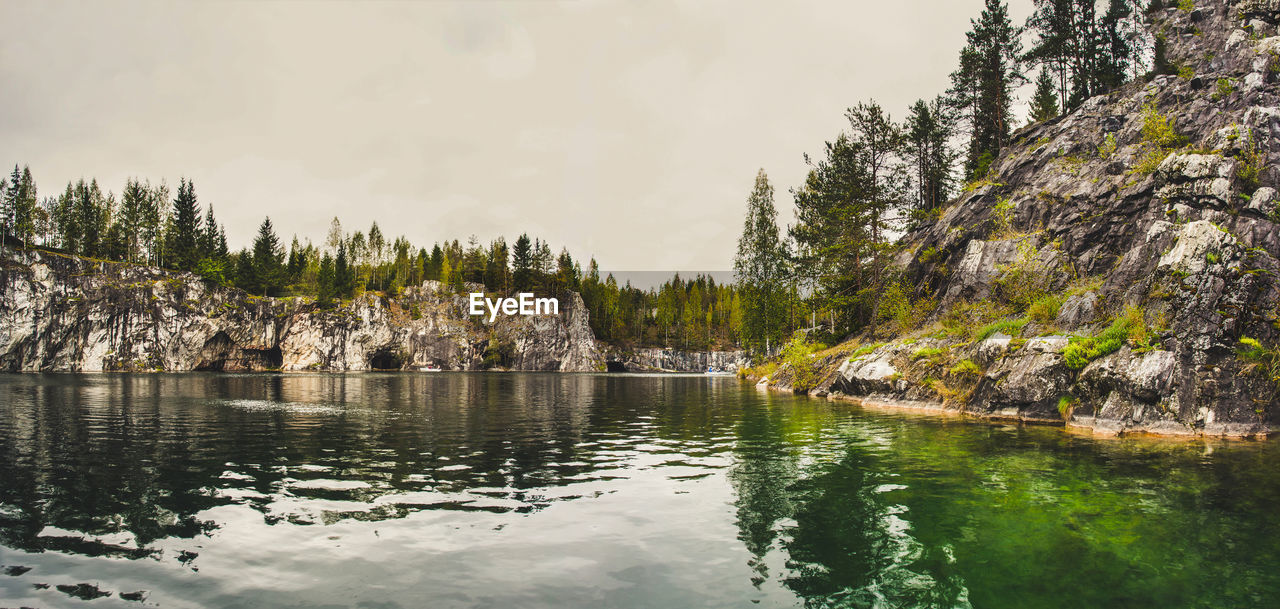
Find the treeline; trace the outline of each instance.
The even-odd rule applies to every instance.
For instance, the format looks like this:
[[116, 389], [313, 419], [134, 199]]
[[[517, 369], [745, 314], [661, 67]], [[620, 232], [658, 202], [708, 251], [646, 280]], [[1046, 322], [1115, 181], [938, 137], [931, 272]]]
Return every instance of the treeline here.
[[250, 247], [230, 252], [223, 225], [217, 222], [212, 205], [201, 207], [192, 181], [182, 178], [175, 194], [164, 184], [128, 179], [120, 196], [102, 190], [96, 180], [72, 182], [59, 196], [40, 199], [29, 168], [15, 166], [11, 176], [0, 180], [0, 233], [27, 244], [96, 259], [143, 264], [196, 273], [213, 284], [243, 289], [255, 295], [313, 297], [321, 308], [330, 308], [366, 290], [397, 297], [405, 287], [434, 280], [459, 293], [481, 284], [487, 292], [505, 295], [521, 292], [566, 296], [567, 291], [580, 292], [588, 309], [592, 328], [599, 338], [621, 344], [686, 348], [731, 347], [738, 342], [741, 323], [740, 303], [735, 288], [702, 276], [686, 280], [677, 275], [658, 288], [642, 289], [618, 284], [612, 275], [601, 278], [596, 260], [590, 259], [586, 272], [565, 248], [554, 254], [549, 242], [522, 234], [510, 245], [500, 237], [484, 245], [472, 236], [465, 245], [455, 240], [417, 248], [403, 236], [390, 239], [375, 222], [365, 231], [346, 231], [335, 217], [321, 245], [296, 238], [285, 248], [269, 217], [263, 220]]
[[[1034, 71], [1039, 73], [1029, 121], [1049, 120], [1143, 73], [1143, 56], [1153, 45], [1142, 36], [1143, 7], [1134, 0], [1109, 0], [1100, 15], [1095, 0], [1036, 0], [1034, 13], [1022, 28], [1012, 23], [1003, 0], [986, 0], [983, 11], [972, 22], [948, 90], [930, 100], [918, 100], [907, 109], [905, 121], [897, 122], [875, 101], [859, 103], [847, 111], [848, 129], [826, 144], [822, 158], [805, 158], [811, 168], [803, 184], [791, 189], [796, 221], [782, 232], [777, 225], [774, 189], [761, 169], [748, 200], [746, 217], [735, 260], [735, 274], [743, 305], [743, 342], [757, 352], [770, 350], [795, 330], [821, 320], [821, 333], [835, 340], [885, 321], [900, 320], [929, 295], [913, 294], [892, 271], [891, 259], [898, 253], [897, 238], [904, 231], [933, 223], [961, 184], [986, 178], [999, 154], [1010, 145], [1014, 121], [1014, 92]], [[1034, 43], [1024, 52], [1022, 42], [1026, 33]]]

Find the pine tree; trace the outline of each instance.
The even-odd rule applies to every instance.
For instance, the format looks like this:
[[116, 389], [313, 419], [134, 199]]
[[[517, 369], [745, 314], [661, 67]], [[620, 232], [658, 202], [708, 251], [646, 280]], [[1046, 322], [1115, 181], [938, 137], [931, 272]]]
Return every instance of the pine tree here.
[[747, 211], [734, 262], [734, 274], [738, 285], [745, 295], [746, 304], [743, 313], [743, 342], [755, 352], [767, 354], [782, 335], [783, 329], [779, 299], [786, 275], [785, 250], [780, 239], [773, 189], [764, 170], [757, 173], [752, 191], [747, 201]]
[[521, 234], [515, 243], [512, 252], [513, 280], [516, 292], [526, 292], [533, 289], [534, 252], [530, 238], [527, 234]]
[[914, 189], [913, 196], [913, 206], [918, 213], [912, 215], [918, 220], [927, 217], [927, 213], [941, 208], [950, 196], [953, 185], [952, 168], [956, 157], [949, 144], [952, 131], [951, 119], [943, 98], [937, 97], [931, 104], [919, 99], [913, 104], [905, 124], [903, 155], [908, 164]]
[[334, 261], [331, 255], [326, 252], [321, 259], [319, 270], [317, 276], [317, 304], [320, 308], [327, 309], [333, 307], [333, 300], [336, 294], [335, 285], [335, 270]]
[[972, 179], [984, 173], [1008, 142], [1010, 136], [1012, 112], [1012, 92], [1015, 86], [1024, 80], [1019, 71], [1021, 52], [1020, 29], [1013, 26], [1008, 16], [1007, 7], [1002, 0], [985, 0], [985, 7], [978, 19], [971, 21], [972, 29], [967, 33], [968, 43], [961, 56], [961, 67], [952, 75], [953, 85], [951, 92], [954, 104], [969, 110], [966, 116], [970, 130], [970, 140], [966, 158], [966, 174]]
[[[1025, 56], [1027, 60], [1041, 65], [1041, 79], [1045, 78], [1045, 73], [1049, 71], [1056, 80], [1056, 98], [1060, 104], [1053, 115], [1066, 112], [1067, 108], [1066, 104], [1070, 94], [1071, 69], [1075, 43], [1075, 0], [1035, 0], [1036, 9], [1029, 18], [1027, 25], [1037, 34], [1037, 41]], [[1037, 81], [1037, 96], [1041, 84]]]
[[200, 257], [200, 215], [193, 182], [184, 178], [180, 182], [178, 193], [173, 202], [171, 217], [171, 225], [166, 236], [166, 256], [165, 267], [193, 272]]
[[355, 272], [348, 260], [347, 250], [345, 242], [340, 242], [338, 248], [334, 264], [334, 288], [335, 296], [339, 298], [348, 298], [353, 294], [355, 287]]
[[252, 262], [254, 282], [252, 291], [259, 292], [265, 295], [275, 295], [279, 293], [283, 283], [283, 253], [269, 217], [262, 222], [253, 244], [253, 255]]
[[1031, 118], [1034, 122], [1044, 121], [1058, 116], [1059, 110], [1058, 100], [1053, 80], [1048, 70], [1042, 67], [1036, 82], [1036, 89], [1031, 104], [1030, 112]]

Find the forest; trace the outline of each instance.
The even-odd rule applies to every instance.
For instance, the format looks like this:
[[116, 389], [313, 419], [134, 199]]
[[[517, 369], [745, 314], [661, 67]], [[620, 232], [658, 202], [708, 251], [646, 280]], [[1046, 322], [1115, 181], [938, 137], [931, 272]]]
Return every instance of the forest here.
[[167, 183], [130, 179], [116, 195], [92, 179], [69, 182], [60, 194], [41, 198], [29, 168], [16, 166], [0, 183], [2, 234], [18, 243], [101, 260], [151, 265], [195, 273], [208, 282], [266, 296], [302, 296], [327, 309], [366, 290], [396, 296], [406, 287], [430, 280], [462, 293], [475, 283], [501, 296], [525, 290], [554, 295], [569, 290], [582, 294], [596, 337], [616, 344], [694, 349], [745, 347], [758, 354], [775, 352], [781, 342], [801, 328], [827, 342], [882, 324], [907, 324], [929, 310], [932, 302], [889, 269], [899, 235], [937, 219], [952, 195], [984, 179], [994, 159], [1009, 145], [1014, 127], [1014, 92], [1035, 76], [1028, 121], [1046, 121], [1130, 80], [1178, 70], [1163, 58], [1163, 39], [1143, 37], [1144, 12], [1162, 9], [1161, 1], [1107, 0], [1103, 11], [1095, 0], [1036, 0], [1034, 13], [1023, 26], [1014, 25], [1002, 0], [989, 0], [971, 24], [948, 89], [932, 99], [915, 101], [900, 122], [872, 99], [847, 110], [848, 129], [824, 144], [821, 158], [804, 158], [810, 169], [804, 183], [791, 189], [796, 222], [779, 228], [773, 188], [764, 169], [758, 173], [747, 200], [743, 230], [734, 259], [735, 284], [718, 284], [710, 276], [673, 277], [658, 288], [640, 289], [603, 276], [594, 258], [583, 267], [567, 250], [526, 234], [482, 244], [476, 237], [416, 246], [402, 236], [390, 237], [375, 222], [366, 230], [349, 231], [335, 217], [322, 244], [294, 237], [286, 247], [268, 216], [262, 221], [251, 246], [232, 252], [212, 205], [200, 206], [193, 181], [181, 177], [175, 193]]

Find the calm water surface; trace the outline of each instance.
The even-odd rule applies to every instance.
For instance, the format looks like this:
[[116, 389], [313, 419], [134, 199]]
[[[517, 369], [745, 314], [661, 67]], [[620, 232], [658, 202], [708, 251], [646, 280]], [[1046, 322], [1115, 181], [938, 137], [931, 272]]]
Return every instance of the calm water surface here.
[[334, 375], [0, 375], [0, 607], [841, 607], [1280, 607], [1280, 447], [1274, 442], [1185, 442], [1097, 440], [1046, 428], [1024, 428], [867, 410], [844, 404], [769, 394], [724, 377], [442, 373]]

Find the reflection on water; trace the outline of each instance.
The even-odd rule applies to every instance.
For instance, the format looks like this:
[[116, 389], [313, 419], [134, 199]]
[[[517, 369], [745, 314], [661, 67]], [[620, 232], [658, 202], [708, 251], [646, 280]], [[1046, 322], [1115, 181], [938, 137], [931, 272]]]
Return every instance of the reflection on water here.
[[745, 606], [877, 607], [1268, 606], [1280, 599], [1280, 485], [1276, 444], [1092, 440], [1060, 432], [862, 411], [857, 407], [760, 393], [732, 378], [534, 374], [189, 375], [0, 376], [0, 598], [2, 605], [73, 606], [90, 598], [97, 606], [226, 607], [253, 606], [474, 607], [736, 607]]

